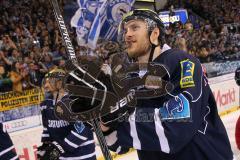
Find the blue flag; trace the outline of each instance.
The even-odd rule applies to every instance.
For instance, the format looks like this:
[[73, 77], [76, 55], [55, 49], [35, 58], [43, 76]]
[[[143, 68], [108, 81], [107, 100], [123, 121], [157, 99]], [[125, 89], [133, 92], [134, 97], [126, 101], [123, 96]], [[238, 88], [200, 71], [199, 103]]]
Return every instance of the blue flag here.
[[98, 39], [101, 38], [108, 41], [116, 41], [117, 37], [117, 29], [123, 15], [131, 10], [132, 5], [134, 4], [135, 0], [78, 0], [79, 9], [77, 10], [75, 14], [72, 18], [71, 21], [71, 26], [76, 28], [78, 43], [81, 46], [86, 46], [92, 49], [96, 49]]

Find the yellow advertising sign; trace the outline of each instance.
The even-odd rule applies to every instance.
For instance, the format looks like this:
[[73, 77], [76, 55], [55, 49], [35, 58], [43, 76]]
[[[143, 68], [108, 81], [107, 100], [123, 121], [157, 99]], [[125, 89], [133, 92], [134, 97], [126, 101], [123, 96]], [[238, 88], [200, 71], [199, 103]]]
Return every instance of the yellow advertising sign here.
[[40, 103], [43, 99], [44, 98], [43, 94], [40, 89], [36, 88], [30, 90], [26, 90], [20, 93], [21, 92], [8, 92], [1, 94], [0, 95], [0, 111], [3, 111], [15, 109], [19, 107], [29, 106], [32, 105], [36, 105]]

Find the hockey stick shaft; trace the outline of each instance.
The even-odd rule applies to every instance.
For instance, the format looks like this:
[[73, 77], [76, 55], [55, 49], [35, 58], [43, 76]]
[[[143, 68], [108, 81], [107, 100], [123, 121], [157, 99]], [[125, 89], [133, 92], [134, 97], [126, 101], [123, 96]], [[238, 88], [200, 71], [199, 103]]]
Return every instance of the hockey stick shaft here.
[[[91, 84], [80, 78], [76, 76], [73, 71], [76, 70], [80, 71], [84, 76], [82, 77], [87, 77], [92, 79], [94, 81], [99, 84], [103, 87], [105, 92], [107, 91], [107, 87], [101, 82], [95, 78], [79, 66], [75, 51], [73, 46], [66, 26], [58, 4], [57, 0], [50, 0], [52, 4], [54, 9], [54, 13], [61, 35], [62, 38], [65, 45], [68, 56], [72, 63], [71, 65], [66, 66], [67, 70], [69, 70], [69, 74], [76, 79], [82, 82], [94, 90], [96, 90], [96, 88], [91, 85]], [[102, 101], [102, 105], [103, 105], [106, 98], [106, 94], [105, 94]], [[93, 101], [92, 104], [94, 101], [95, 97], [93, 97]]]
[[[70, 37], [68, 33], [67, 28], [66, 26], [58, 4], [57, 0], [49, 0], [53, 7], [54, 14], [61, 34], [62, 39], [65, 45], [67, 53], [69, 58], [72, 62], [74, 64], [73, 69], [73, 70], [76, 68], [80, 71], [85, 75], [92, 78], [95, 82], [99, 83], [104, 89], [107, 92], [106, 87], [104, 84], [93, 77], [78, 65], [78, 63], [75, 51], [72, 44]], [[111, 154], [110, 153], [104, 136], [101, 130], [100, 124], [98, 120], [96, 119], [94, 119], [91, 121], [96, 134], [98, 140], [105, 159], [106, 160], [112, 160]], [[96, 90], [96, 88], [94, 87], [83, 79], [82, 79], [78, 77], [74, 77], [76, 78], [94, 90]], [[104, 95], [103, 100], [104, 103], [106, 97]], [[77, 75], [74, 75], [70, 70], [70, 76], [71, 74], [75, 76]], [[94, 103], [94, 101], [91, 102]]]
[[59, 8], [57, 0], [50, 0], [50, 1], [52, 5], [54, 10], [54, 14], [57, 22], [58, 24], [59, 29], [64, 43], [66, 48], [66, 50], [68, 54], [69, 59], [70, 59], [75, 63], [77, 63], [77, 59], [76, 54], [71, 41], [70, 37], [68, 33], [67, 28], [64, 21], [63, 16], [61, 14], [60, 8]]

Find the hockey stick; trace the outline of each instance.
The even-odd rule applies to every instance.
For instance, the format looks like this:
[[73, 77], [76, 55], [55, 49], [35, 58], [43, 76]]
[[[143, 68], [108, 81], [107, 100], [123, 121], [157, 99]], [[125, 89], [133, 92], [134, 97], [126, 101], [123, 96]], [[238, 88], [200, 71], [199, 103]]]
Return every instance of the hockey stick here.
[[[53, 11], [61, 34], [62, 39], [64, 42], [69, 59], [72, 61], [72, 65], [68, 68], [69, 72], [70, 75], [79, 81], [83, 83], [89, 87], [94, 90], [94, 92], [91, 104], [93, 105], [95, 101], [96, 91], [97, 93], [97, 88], [92, 85], [79, 76], [79, 74], [75, 73], [74, 70], [78, 70], [83, 76], [81, 77], [87, 77], [93, 80], [104, 88], [104, 92], [107, 93], [107, 89], [105, 85], [101, 82], [95, 78], [78, 65], [77, 57], [76, 56], [70, 37], [68, 33], [67, 28], [64, 22], [63, 16], [61, 14], [59, 6], [57, 0], [49, 0], [53, 7]], [[104, 136], [101, 130], [100, 124], [98, 120], [94, 118], [91, 122], [95, 131], [98, 140], [105, 159], [106, 160], [112, 160], [111, 154], [110, 153]], [[104, 94], [102, 102], [102, 106], [103, 105], [106, 97], [106, 94]]]

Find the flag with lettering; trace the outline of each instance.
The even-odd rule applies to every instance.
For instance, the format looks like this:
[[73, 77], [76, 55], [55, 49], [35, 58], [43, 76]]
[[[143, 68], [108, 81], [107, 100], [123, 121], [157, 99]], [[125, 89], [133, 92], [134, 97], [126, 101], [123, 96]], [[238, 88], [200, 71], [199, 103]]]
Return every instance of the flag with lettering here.
[[96, 48], [98, 39], [101, 38], [105, 40], [112, 41], [116, 41], [117, 37], [117, 33], [118, 25], [120, 22], [123, 15], [131, 10], [132, 5], [134, 4], [135, 0], [78, 0], [79, 9], [78, 9], [73, 17], [72, 16], [71, 22], [71, 26], [76, 28], [78, 43], [81, 46], [86, 46], [90, 48], [95, 49]]

